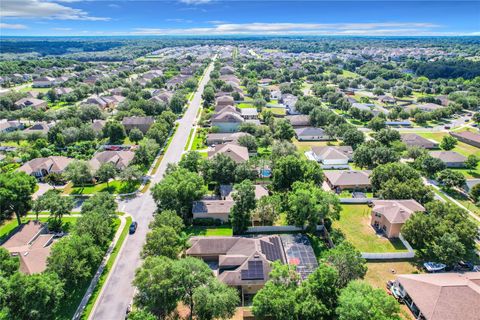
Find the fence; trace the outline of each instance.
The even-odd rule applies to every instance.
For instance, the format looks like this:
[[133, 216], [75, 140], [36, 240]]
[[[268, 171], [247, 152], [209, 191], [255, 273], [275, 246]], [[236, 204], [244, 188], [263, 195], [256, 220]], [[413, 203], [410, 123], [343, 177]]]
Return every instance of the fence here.
[[400, 233], [399, 238], [407, 249], [409, 251], [407, 252], [402, 252], [394, 253], [396, 252], [382, 253], [361, 253], [362, 257], [368, 260], [380, 260], [401, 259], [407, 259], [414, 258], [415, 254], [414, 250], [413, 249], [409, 243], [405, 240], [401, 234]]
[[341, 198], [339, 199], [340, 203], [351, 204], [357, 204], [370, 203], [374, 200], [376, 200], [376, 198]]
[[[305, 231], [305, 227], [289, 226], [257, 226], [255, 227], [249, 227], [246, 233], [271, 233], [276, 232], [280, 233], [291, 232], [301, 232]], [[317, 231], [319, 231], [323, 230], [323, 225], [317, 225]]]

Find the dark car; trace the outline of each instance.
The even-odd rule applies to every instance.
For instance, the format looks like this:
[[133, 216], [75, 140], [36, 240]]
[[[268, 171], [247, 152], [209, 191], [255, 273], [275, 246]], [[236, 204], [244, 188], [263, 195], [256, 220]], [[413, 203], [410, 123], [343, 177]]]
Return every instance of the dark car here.
[[446, 129], [450, 129], [452, 127], [448, 126], [443, 127]]
[[136, 231], [138, 224], [136, 221], [133, 221], [130, 226], [129, 229], [129, 234], [134, 234]]

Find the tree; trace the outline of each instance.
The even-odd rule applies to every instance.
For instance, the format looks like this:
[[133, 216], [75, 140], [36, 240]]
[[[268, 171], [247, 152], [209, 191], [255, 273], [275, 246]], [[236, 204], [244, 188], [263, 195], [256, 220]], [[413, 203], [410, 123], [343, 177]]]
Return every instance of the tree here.
[[136, 151], [135, 150], [135, 155], [133, 160], [133, 164], [141, 165], [147, 167], [153, 162], [157, 155], [159, 150], [160, 150], [160, 146], [156, 142], [155, 140], [151, 139], [144, 139], [139, 145]]
[[72, 181], [73, 184], [77, 186], [81, 186], [86, 184], [91, 183], [93, 178], [90, 166], [86, 161], [80, 160], [73, 160], [66, 168], [64, 174], [67, 179]]
[[187, 102], [187, 100], [183, 94], [179, 93], [175, 93], [172, 97], [170, 101], [170, 110], [177, 114], [182, 112], [184, 107]]
[[382, 129], [377, 132], [373, 135], [374, 138], [383, 145], [386, 146], [390, 146], [393, 142], [398, 141], [400, 141], [401, 137], [399, 132], [396, 130], [388, 128], [384, 129]]
[[[477, 233], [477, 229], [475, 223], [468, 219], [467, 213], [462, 209], [449, 203], [443, 203], [436, 200], [425, 205], [426, 213], [417, 213], [411, 216], [406, 222], [402, 228], [402, 234], [409, 243], [417, 249], [416, 253], [423, 258], [444, 263], [452, 267], [452, 262], [460, 257], [465, 260], [472, 252], [475, 248], [475, 238]], [[443, 237], [448, 233], [451, 237]]]
[[102, 112], [98, 106], [93, 104], [83, 104], [78, 107], [78, 116], [82, 121], [87, 122], [95, 120], [104, 118]]
[[90, 279], [99, 265], [103, 255], [103, 253], [101, 249], [93, 243], [93, 239], [87, 235], [78, 235], [74, 234], [63, 238], [58, 241], [52, 246], [51, 253], [47, 260], [47, 270], [55, 273], [65, 282], [67, 287], [72, 287], [77, 285], [82, 282]]
[[117, 174], [117, 169], [115, 165], [110, 162], [106, 162], [101, 164], [99, 168], [96, 172], [95, 174], [99, 181], [108, 183], [107, 184], [107, 189], [109, 186], [109, 180], [115, 178]]
[[211, 159], [204, 162], [201, 170], [206, 180], [210, 182], [214, 182], [220, 185], [223, 184], [232, 184], [235, 180], [235, 176], [236, 164], [234, 160], [230, 157], [222, 153], [216, 155]]
[[256, 140], [253, 136], [249, 135], [244, 135], [246, 136], [241, 136], [238, 140], [238, 144], [247, 148], [249, 152], [254, 152], [254, 154], [257, 150], [257, 144]]
[[109, 143], [112, 144], [122, 144], [124, 140], [126, 137], [125, 129], [123, 125], [119, 122], [117, 121], [108, 121], [103, 129], [103, 133], [104, 137], [109, 139]]
[[202, 96], [204, 106], [208, 106], [212, 105], [215, 101], [215, 93], [214, 88], [210, 86], [206, 86], [203, 91]]
[[370, 140], [360, 145], [355, 151], [353, 156], [353, 160], [357, 166], [371, 169], [379, 165], [391, 162], [395, 162], [399, 160], [399, 156], [397, 154], [392, 148], [385, 146], [381, 145], [378, 141]]
[[339, 274], [338, 284], [340, 288], [346, 287], [349, 282], [356, 279], [362, 279], [365, 275], [367, 271], [366, 260], [362, 258], [361, 253], [354, 246], [344, 240], [343, 242], [327, 252], [326, 255], [326, 259], [328, 263], [335, 267]]
[[31, 208], [32, 204], [31, 196], [35, 192], [36, 182], [35, 178], [26, 174], [23, 172], [10, 172], [8, 173], [0, 174], [0, 221], [11, 217], [14, 213], [16, 216], [18, 225], [22, 225], [21, 218], [22, 216], [26, 215]]
[[128, 133], [129, 140], [136, 144], [144, 138], [143, 132], [138, 129], [139, 128], [134, 128]]
[[195, 151], [189, 151], [189, 152], [185, 154], [182, 158], [179, 163], [179, 167], [184, 168], [192, 172], [198, 173], [200, 169], [200, 163], [202, 159], [202, 157], [200, 153]]
[[452, 150], [456, 145], [458, 141], [457, 139], [452, 136], [448, 135], [445, 135], [442, 139], [440, 143], [440, 147], [445, 150]]
[[251, 221], [251, 216], [252, 212], [255, 208], [256, 204], [255, 195], [255, 188], [253, 184], [250, 180], [245, 180], [240, 183], [234, 186], [233, 198], [235, 202], [231, 209], [230, 218], [234, 234], [240, 234], [246, 231]]
[[318, 163], [311, 161], [301, 159], [293, 155], [283, 157], [277, 160], [273, 169], [273, 178], [272, 185], [275, 190], [280, 191], [284, 191], [289, 190], [295, 181], [313, 182], [315, 184], [320, 185], [323, 181], [323, 173]]
[[288, 195], [287, 202], [288, 206], [287, 219], [289, 223], [301, 227], [305, 227], [312, 232], [316, 230], [317, 225], [323, 222], [324, 218], [338, 219], [341, 208], [338, 198], [333, 193], [327, 192], [316, 186], [311, 183], [306, 183], [298, 181], [292, 185], [292, 190]]
[[128, 320], [158, 320], [158, 319], [155, 315], [148, 311], [144, 310], [135, 310], [128, 314]]
[[60, 229], [62, 224], [62, 217], [66, 214], [70, 214], [70, 213], [74, 206], [74, 199], [67, 196], [63, 196], [55, 190], [49, 190], [41, 196], [36, 200], [39, 204], [36, 209], [38, 210], [40, 206], [41, 211], [45, 210], [50, 212], [50, 217], [52, 217], [54, 221], [49, 224], [49, 228], [54, 229]]
[[448, 189], [451, 189], [455, 187], [461, 187], [465, 185], [466, 181], [465, 177], [461, 172], [450, 170], [452, 169], [446, 169], [444, 170], [439, 172], [437, 176], [438, 181], [442, 184]]
[[120, 177], [126, 184], [131, 186], [132, 185], [137, 182], [141, 180], [143, 176], [143, 173], [139, 167], [135, 165], [131, 165], [126, 168], [120, 173]]
[[48, 272], [37, 274], [28, 275], [18, 272], [9, 278], [7, 288], [4, 289], [7, 292], [6, 305], [10, 313], [6, 319], [48, 320], [55, 318], [55, 313], [58, 309], [64, 297], [64, 292], [63, 285], [57, 275]]
[[478, 205], [478, 204], [480, 200], [480, 184], [475, 184], [470, 191], [470, 195], [473, 199], [474, 202]]
[[147, 235], [146, 238], [146, 242], [143, 248], [142, 254], [144, 257], [149, 256], [165, 256], [172, 259], [176, 259], [184, 248], [185, 242], [181, 236], [174, 228], [167, 226], [154, 227]]
[[168, 124], [164, 121], [157, 121], [150, 127], [146, 134], [147, 138], [154, 140], [158, 145], [163, 145], [166, 141], [169, 134], [170, 128]]
[[365, 282], [357, 281], [353, 281], [343, 290], [342, 290], [338, 299], [338, 306], [336, 310], [338, 315], [338, 320], [400, 320], [401, 318], [399, 314], [400, 312], [399, 304], [391, 297], [385, 293], [382, 289], [375, 289]]
[[374, 117], [368, 122], [367, 126], [374, 131], [379, 131], [385, 128], [386, 128], [385, 119], [377, 116], [375, 117]]
[[[2, 247], [0, 247], [0, 278], [3, 277], [8, 277], [12, 275], [19, 270], [20, 261], [19, 261], [18, 257], [13, 257], [8, 250]], [[0, 304], [1, 302], [1, 297], [0, 299]]]
[[331, 319], [334, 315], [337, 304], [337, 300], [339, 293], [338, 278], [338, 274], [337, 270], [325, 264], [321, 264], [314, 272], [310, 274], [306, 280], [302, 282], [296, 293], [296, 299], [295, 312], [297, 315], [298, 319], [312, 320], [323, 319]]
[[206, 286], [201, 286], [196, 289], [193, 294], [193, 299], [195, 314], [196, 318], [204, 320], [223, 319], [230, 319], [235, 313], [236, 308], [240, 303], [240, 298], [237, 290], [224, 284], [215, 278], [211, 279]]
[[389, 164], [380, 165], [374, 169], [370, 178], [373, 189], [377, 190], [381, 189], [383, 184], [389, 181], [394, 179], [399, 182], [403, 182], [409, 180], [420, 180], [420, 174], [413, 168], [403, 163], [387, 163]]
[[264, 196], [257, 201], [256, 209], [255, 210], [253, 216], [257, 217], [262, 225], [272, 225], [279, 215], [280, 211], [280, 200], [278, 196]]
[[294, 136], [295, 132], [292, 126], [287, 120], [283, 119], [278, 119], [280, 120], [275, 121], [274, 130], [274, 135], [273, 133], [274, 138], [278, 138], [277, 139], [290, 141]]
[[377, 194], [379, 198], [384, 199], [398, 200], [403, 199], [413, 199], [417, 201], [422, 204], [428, 203], [433, 200], [433, 191], [429, 187], [424, 184], [422, 180], [418, 179], [412, 179], [404, 181], [398, 181], [397, 179], [393, 179], [388, 181], [383, 184], [381, 189], [377, 190]]
[[297, 149], [295, 145], [288, 141], [276, 140], [273, 143], [272, 147], [271, 156], [270, 158], [274, 164], [278, 159], [279, 159], [289, 155], [295, 155], [297, 151]]
[[434, 177], [436, 173], [445, 169], [446, 167], [445, 163], [443, 163], [440, 159], [432, 157], [433, 156], [427, 155], [426, 156], [422, 156], [416, 159], [413, 164], [415, 168], [424, 172], [425, 172], [426, 175], [430, 177]]
[[365, 141], [365, 138], [364, 133], [354, 128], [350, 128], [352, 129], [349, 129], [343, 133], [342, 138], [344, 145], [348, 145], [350, 146], [354, 149]]
[[480, 159], [476, 156], [471, 154], [471, 155], [468, 156], [466, 162], [465, 161], [465, 166], [471, 171], [475, 170], [477, 167], [479, 160]]
[[264, 287], [257, 292], [253, 299], [253, 305], [252, 310], [256, 319], [273, 319], [296, 320], [298, 319], [293, 311], [293, 309], [296, 304], [296, 296], [295, 292], [299, 281], [299, 275], [289, 264], [283, 265], [275, 261], [272, 265], [272, 270], [269, 276], [269, 280], [265, 283]]
[[114, 196], [106, 192], [101, 192], [93, 194], [93, 196], [88, 198], [83, 204], [81, 208], [81, 213], [84, 215], [90, 212], [100, 212], [112, 219], [116, 213], [117, 208], [118, 206], [115, 200]]
[[191, 172], [183, 168], [175, 168], [174, 170], [166, 174], [163, 179], [152, 188], [152, 195], [157, 205], [158, 211], [169, 210], [174, 210], [185, 219], [189, 217], [191, 213], [192, 205], [193, 201], [198, 200], [204, 195], [205, 191], [203, 178], [196, 173]]
[[159, 227], [165, 227], [163, 226], [174, 228], [175, 232], [180, 233], [185, 227], [185, 226], [182, 219], [178, 216], [176, 212], [172, 210], [166, 210], [159, 213], [155, 214], [154, 220], [151, 222], [149, 226], [151, 229]]
[[135, 305], [140, 307], [162, 319], [166, 317], [176, 309], [179, 298], [179, 294], [176, 289], [174, 275], [177, 271], [172, 260], [162, 256], [158, 257], [147, 257], [142, 266], [136, 270], [135, 277], [133, 282], [134, 286], [138, 289], [138, 293], [134, 296]]

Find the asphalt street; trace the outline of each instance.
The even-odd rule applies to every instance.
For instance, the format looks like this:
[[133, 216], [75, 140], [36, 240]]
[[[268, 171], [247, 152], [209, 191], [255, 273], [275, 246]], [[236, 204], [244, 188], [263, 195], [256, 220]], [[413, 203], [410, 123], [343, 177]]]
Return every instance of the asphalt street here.
[[[124, 319], [127, 307], [132, 300], [134, 295], [134, 288], [132, 284], [136, 270], [141, 264], [140, 254], [148, 232], [149, 230], [148, 225], [153, 219], [153, 214], [156, 210], [156, 206], [149, 189], [147, 192], [140, 196], [133, 199], [119, 202], [119, 209], [132, 215], [134, 220], [138, 222], [138, 227], [136, 233], [128, 237], [122, 249], [117, 258], [117, 262], [114, 267], [107, 281], [96, 305], [93, 310], [89, 319], [100, 320], [117, 320]], [[201, 97], [204, 87], [210, 79], [210, 73], [213, 69], [213, 62], [208, 68], [198, 87], [197, 91], [194, 96], [182, 118], [178, 121], [179, 125], [170, 145], [165, 154], [157, 172], [151, 179], [151, 186], [161, 180], [169, 163], [176, 163], [180, 160], [189, 136], [190, 131], [193, 126], [198, 111], [201, 106]]]

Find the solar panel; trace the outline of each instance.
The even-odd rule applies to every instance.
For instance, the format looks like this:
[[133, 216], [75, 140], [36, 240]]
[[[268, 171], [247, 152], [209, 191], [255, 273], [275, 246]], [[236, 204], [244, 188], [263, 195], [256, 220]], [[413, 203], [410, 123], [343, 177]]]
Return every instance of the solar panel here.
[[260, 243], [262, 252], [266, 255], [267, 259], [271, 261], [282, 260], [281, 248], [280, 244], [279, 239], [275, 237], [268, 238], [272, 241], [272, 243], [261, 240]]
[[241, 270], [241, 279], [244, 280], [264, 280], [263, 265], [262, 261], [249, 261], [248, 264], [248, 269], [244, 270]]

